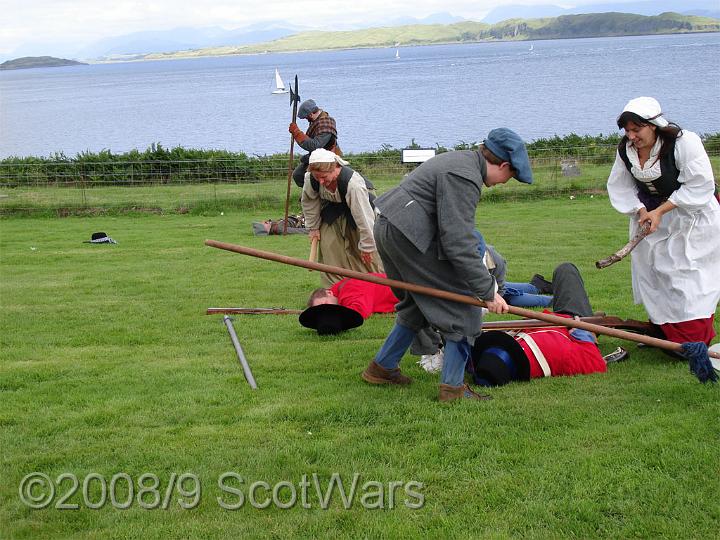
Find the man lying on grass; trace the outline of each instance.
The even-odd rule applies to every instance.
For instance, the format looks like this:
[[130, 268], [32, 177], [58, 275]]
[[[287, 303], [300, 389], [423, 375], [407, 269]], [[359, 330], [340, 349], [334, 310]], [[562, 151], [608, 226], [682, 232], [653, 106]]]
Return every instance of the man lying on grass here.
[[[488, 331], [481, 334], [472, 348], [472, 362], [469, 366], [475, 383], [484, 386], [499, 386], [509, 382], [541, 377], [586, 374], [607, 371], [607, 363], [621, 361], [628, 357], [628, 352], [621, 348], [603, 357], [598, 348], [595, 334], [583, 329], [561, 327], [530, 328], [516, 332]], [[556, 268], [553, 275], [553, 310], [556, 315], [572, 317], [590, 317], [593, 313], [583, 281], [577, 268], [572, 263], [563, 263]]]

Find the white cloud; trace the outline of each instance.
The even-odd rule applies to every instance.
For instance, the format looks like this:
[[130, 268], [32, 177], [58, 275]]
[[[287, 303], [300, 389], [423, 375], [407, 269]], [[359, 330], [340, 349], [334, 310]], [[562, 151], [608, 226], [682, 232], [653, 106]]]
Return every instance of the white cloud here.
[[[346, 23], [358, 23], [388, 20], [403, 16], [423, 17], [440, 12], [448, 12], [465, 17], [481, 16], [495, 4], [501, 3], [494, 0], [399, 0], [389, 3], [384, 0], [338, 0], [331, 2], [324, 0], [222, 0], [198, 1], [156, 0], [139, 1], [131, 0], [0, 0], [0, 12], [2, 19], [0, 26], [0, 51], [41, 42], [86, 43], [102, 38], [145, 30], [164, 30], [186, 26], [220, 26], [227, 29], [240, 27], [260, 21], [283, 20], [305, 26], [329, 28]], [[548, 0], [528, 0], [532, 2], [543, 2]]]
[[[146, 30], [167, 30], [179, 27], [220, 26], [227, 29], [237, 28], [261, 21], [281, 20], [300, 25], [329, 29], [356, 24], [376, 24], [402, 17], [420, 18], [442, 12], [480, 21], [493, 7], [505, 4], [558, 4], [567, 2], [548, 0], [396, 0], [390, 3], [385, 0], [336, 0], [332, 2], [325, 0], [211, 0], [207, 1], [167, 0], [0, 0], [0, 54], [20, 48], [42, 43], [82, 46], [102, 38]], [[595, 3], [601, 0], [577, 0], [575, 4]]]

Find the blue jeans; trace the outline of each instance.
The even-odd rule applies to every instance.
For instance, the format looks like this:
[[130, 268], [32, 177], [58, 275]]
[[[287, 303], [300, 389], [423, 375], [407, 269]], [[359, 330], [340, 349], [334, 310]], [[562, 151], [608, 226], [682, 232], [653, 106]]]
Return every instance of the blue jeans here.
[[[466, 365], [471, 356], [471, 347], [464, 337], [461, 341], [446, 340], [444, 351], [444, 357], [441, 375], [441, 383], [453, 386], [459, 386], [463, 384]], [[397, 368], [402, 357], [407, 351], [415, 336], [415, 332], [408, 328], [396, 323], [392, 329], [375, 358], [375, 362], [382, 367], [389, 370]]]
[[446, 340], [444, 351], [444, 356], [440, 382], [448, 385], [457, 387], [463, 384], [466, 365], [471, 356], [471, 348], [465, 337], [460, 341], [456, 341]]
[[502, 296], [509, 305], [517, 307], [547, 307], [551, 305], [553, 297], [546, 295], [541, 295], [536, 287], [529, 283], [505, 282]]
[[410, 346], [416, 334], [414, 331], [407, 327], [400, 325], [396, 322], [387, 337], [380, 350], [375, 357], [375, 362], [385, 369], [393, 369], [397, 368], [403, 356]]

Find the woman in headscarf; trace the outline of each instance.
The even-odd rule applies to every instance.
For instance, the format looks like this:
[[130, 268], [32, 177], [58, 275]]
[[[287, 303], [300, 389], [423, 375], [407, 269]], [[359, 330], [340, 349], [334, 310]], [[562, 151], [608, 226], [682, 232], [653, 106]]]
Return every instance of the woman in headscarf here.
[[711, 163], [698, 135], [664, 119], [659, 102], [650, 97], [640, 97], [628, 101], [616, 124], [626, 132], [618, 147], [616, 159], [608, 180], [607, 187], [611, 203], [616, 210], [630, 216], [630, 238], [634, 237], [641, 227], [647, 226], [650, 232], [632, 252], [632, 284], [635, 303], [643, 303], [652, 323], [658, 325], [667, 339], [676, 342], [710, 342], [714, 336], [713, 319], [720, 296], [720, 208]]
[[[301, 201], [306, 226], [310, 231], [309, 236], [311, 241], [316, 238], [319, 240], [319, 257], [322, 263], [363, 272], [383, 272], [380, 260], [377, 254], [373, 231], [375, 220], [375, 210], [372, 202], [375, 198], [373, 185], [348, 166], [348, 162], [329, 150], [317, 149], [310, 154], [308, 169], [305, 178]], [[323, 285], [327, 287], [344, 278], [334, 274], [323, 274]]]

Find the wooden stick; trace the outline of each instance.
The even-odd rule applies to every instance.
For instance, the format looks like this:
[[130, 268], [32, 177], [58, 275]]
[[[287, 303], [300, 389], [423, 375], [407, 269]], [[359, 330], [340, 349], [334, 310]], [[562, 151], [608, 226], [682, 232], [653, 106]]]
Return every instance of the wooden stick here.
[[[234, 244], [226, 243], [213, 240], [206, 240], [205, 244], [211, 247], [282, 263], [335, 274], [401, 289], [416, 293], [480, 307], [486, 307], [485, 302], [474, 297], [401, 281], [381, 277], [356, 271], [320, 263], [315, 263], [287, 256]], [[681, 353], [682, 349], [681, 344], [661, 339], [558, 316], [534, 311], [513, 306], [508, 306], [510, 313], [528, 318], [536, 318], [556, 325], [587, 330], [596, 334], [604, 335], [641, 343], [651, 346]], [[709, 352], [710, 357], [720, 358], [720, 353]]]
[[[287, 227], [289, 211], [289, 205], [291, 189], [291, 185], [293, 170], [294, 146], [295, 140], [293, 135], [291, 134], [288, 170], [287, 188], [284, 214], [283, 231], [283, 235], [287, 235]], [[297, 121], [297, 111], [299, 98], [298, 91], [298, 78], [295, 74], [295, 89], [290, 88], [290, 98], [293, 104], [292, 119], [293, 124]]]
[[318, 243], [318, 239], [317, 237], [313, 237], [311, 241], [311, 248], [309, 257], [309, 261], [312, 262], [317, 262]]
[[644, 225], [638, 232], [626, 245], [610, 256], [595, 263], [597, 268], [600, 269], [605, 268], [619, 261], [629, 254], [638, 244], [639, 242], [649, 234], [649, 225]]
[[[625, 320], [617, 317], [605, 316], [592, 316], [588, 317], [580, 317], [579, 320], [585, 322], [612, 328], [619, 328], [647, 335], [652, 333], [653, 329], [650, 323], [629, 319]], [[522, 319], [518, 320], [483, 321], [482, 326], [483, 330], [520, 330], [528, 328], [538, 328], [559, 326], [539, 319]]]
[[298, 314], [302, 313], [302, 310], [298, 310], [281, 308], [253, 308], [232, 307], [228, 308], [207, 308], [206, 314], [210, 315], [215, 314], [271, 314], [278, 315], [293, 314]]
[[[580, 317], [580, 321], [611, 327], [625, 329], [647, 335], [652, 331], [652, 326], [648, 323], [631, 319], [624, 320], [617, 317], [601, 316], [592, 316], [590, 317]], [[486, 330], [518, 330], [530, 328], [546, 328], [559, 326], [537, 319], [512, 319], [514, 320], [486, 321], [482, 322], [482, 328]], [[232, 307], [221, 308], [211, 307], [206, 310], [206, 315], [221, 314], [257, 314], [284, 315], [295, 315], [302, 314], [302, 310], [282, 308], [254, 308]], [[383, 313], [378, 315], [387, 315]]]

